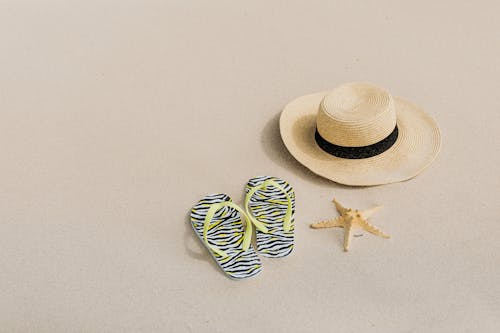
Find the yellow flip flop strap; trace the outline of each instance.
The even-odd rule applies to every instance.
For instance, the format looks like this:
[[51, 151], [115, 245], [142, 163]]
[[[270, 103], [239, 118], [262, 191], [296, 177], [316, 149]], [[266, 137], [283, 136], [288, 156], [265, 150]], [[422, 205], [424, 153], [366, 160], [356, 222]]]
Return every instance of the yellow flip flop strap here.
[[224, 207], [230, 207], [236, 209], [241, 215], [242, 219], [245, 219], [246, 225], [243, 237], [242, 247], [244, 251], [248, 250], [250, 244], [252, 233], [252, 224], [246, 213], [238, 206], [232, 202], [227, 201], [223, 202], [212, 204], [207, 213], [204, 221], [203, 238], [206, 245], [213, 251], [222, 257], [225, 258], [229, 256], [226, 252], [208, 243], [207, 235], [209, 228], [210, 223], [214, 216], [217, 211]]
[[258, 229], [265, 233], [268, 233], [268, 230], [264, 223], [260, 222], [254, 217], [249, 208], [249, 204], [251, 196], [260, 189], [264, 189], [271, 185], [278, 189], [280, 191], [285, 194], [287, 201], [287, 210], [283, 220], [283, 227], [285, 232], [290, 231], [291, 227], [292, 204], [291, 199], [289, 195], [283, 187], [278, 183], [272, 179], [268, 179], [262, 183], [258, 186], [253, 187], [247, 194], [245, 198], [245, 208], [248, 216], [252, 222], [256, 227]]

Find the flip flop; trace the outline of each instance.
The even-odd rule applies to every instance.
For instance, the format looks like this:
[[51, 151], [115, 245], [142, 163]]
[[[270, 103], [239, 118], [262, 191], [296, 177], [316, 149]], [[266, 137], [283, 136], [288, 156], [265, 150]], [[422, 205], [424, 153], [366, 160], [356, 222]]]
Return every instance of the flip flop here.
[[[191, 210], [191, 220], [193, 229], [222, 270], [231, 278], [236, 279], [242, 279], [254, 276], [262, 271], [262, 266], [259, 258], [256, 252], [250, 243], [252, 236], [252, 223], [245, 213], [240, 207], [233, 203], [230, 197], [224, 194], [212, 194], [206, 196], [197, 203]], [[243, 219], [245, 219], [245, 229], [243, 226]]]
[[245, 207], [247, 214], [252, 222], [257, 226], [263, 224], [267, 229], [267, 233], [263, 227], [259, 227], [256, 233], [256, 239], [257, 249], [260, 254], [267, 257], [282, 257], [286, 256], [292, 252], [294, 245], [294, 224], [295, 202], [295, 193], [291, 185], [279, 178], [267, 176], [261, 176], [250, 179], [245, 188], [246, 195], [245, 202]]

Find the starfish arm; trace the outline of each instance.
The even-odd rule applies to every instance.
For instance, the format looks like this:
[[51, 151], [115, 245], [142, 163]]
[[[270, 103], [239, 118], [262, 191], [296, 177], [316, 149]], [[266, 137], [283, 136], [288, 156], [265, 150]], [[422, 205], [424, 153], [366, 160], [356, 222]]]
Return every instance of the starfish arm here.
[[353, 223], [346, 223], [344, 227], [344, 251], [348, 251], [351, 238], [352, 224]]
[[310, 225], [310, 227], [315, 229], [322, 228], [338, 227], [342, 227], [344, 226], [343, 219], [340, 215], [339, 217], [332, 219], [316, 223]]
[[342, 204], [341, 204], [334, 198], [332, 202], [335, 204], [336, 208], [340, 214], [344, 214], [347, 210], [347, 208], [343, 207]]
[[361, 214], [364, 219], [368, 219], [369, 218], [377, 211], [383, 207], [382, 205], [378, 205], [378, 206], [373, 207], [369, 209], [362, 211]]
[[390, 236], [386, 234], [374, 226], [365, 221], [361, 221], [359, 224], [361, 228], [371, 233], [384, 238], [390, 238]]

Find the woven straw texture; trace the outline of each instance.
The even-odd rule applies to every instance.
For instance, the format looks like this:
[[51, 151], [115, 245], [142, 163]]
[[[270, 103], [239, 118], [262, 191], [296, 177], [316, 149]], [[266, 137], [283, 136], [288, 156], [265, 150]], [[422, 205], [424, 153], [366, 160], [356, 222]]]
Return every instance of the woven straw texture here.
[[[440, 151], [441, 138], [438, 126], [432, 118], [412, 103], [396, 97], [388, 98], [387, 95], [373, 99], [366, 98], [362, 101], [334, 99], [330, 99], [330, 92], [320, 92], [297, 98], [285, 107], [280, 118], [280, 130], [283, 141], [290, 153], [300, 162], [316, 174], [345, 185], [360, 186], [378, 185], [403, 181], [413, 178], [430, 165]], [[393, 108], [399, 130], [398, 138], [392, 147], [379, 155], [363, 159], [346, 159], [332, 156], [318, 147], [314, 136], [318, 120], [318, 130], [322, 129], [321, 125], [325, 121], [317, 114], [327, 114], [317, 110], [325, 110], [325, 104], [333, 121], [328, 122], [329, 130], [321, 133], [323, 137], [327, 135], [329, 141], [337, 140], [333, 143], [353, 146], [373, 143], [390, 133], [394, 126], [391, 122], [391, 108]], [[347, 112], [341, 110], [351, 108], [354, 103], [359, 103], [358, 113], [366, 112], [369, 114], [354, 117], [350, 120]], [[369, 108], [362, 108], [363, 105], [377, 108], [377, 113]], [[333, 130], [338, 130], [342, 135], [336, 135]], [[363, 121], [354, 121], [362, 118], [366, 119]]]

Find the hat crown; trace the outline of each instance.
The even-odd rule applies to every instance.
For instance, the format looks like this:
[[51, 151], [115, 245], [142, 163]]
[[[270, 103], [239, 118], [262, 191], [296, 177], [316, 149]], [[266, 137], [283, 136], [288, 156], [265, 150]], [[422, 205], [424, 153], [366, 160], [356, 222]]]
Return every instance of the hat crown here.
[[367, 83], [347, 83], [336, 88], [324, 97], [320, 104], [317, 120], [317, 130], [322, 137], [329, 142], [336, 145], [348, 147], [360, 147], [374, 144], [382, 140], [391, 134], [396, 125], [396, 113], [393, 99], [391, 95], [383, 89]]

